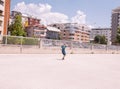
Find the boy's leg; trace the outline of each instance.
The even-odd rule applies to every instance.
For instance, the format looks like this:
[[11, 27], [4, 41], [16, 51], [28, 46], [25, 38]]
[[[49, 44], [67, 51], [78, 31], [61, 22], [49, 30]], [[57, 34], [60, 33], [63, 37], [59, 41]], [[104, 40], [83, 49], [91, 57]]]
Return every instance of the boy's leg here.
[[64, 61], [65, 56], [64, 54], [63, 59]]
[[64, 54], [62, 59], [63, 61], [64, 59]]

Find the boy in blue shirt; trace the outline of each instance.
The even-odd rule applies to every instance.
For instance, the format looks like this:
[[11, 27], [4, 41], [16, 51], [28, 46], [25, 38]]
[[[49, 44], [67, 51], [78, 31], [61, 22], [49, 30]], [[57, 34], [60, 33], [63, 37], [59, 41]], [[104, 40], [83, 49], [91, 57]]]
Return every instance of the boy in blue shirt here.
[[66, 51], [65, 50], [67, 46], [65, 44], [61, 46], [63, 57], [62, 59], [63, 61], [66, 55]]

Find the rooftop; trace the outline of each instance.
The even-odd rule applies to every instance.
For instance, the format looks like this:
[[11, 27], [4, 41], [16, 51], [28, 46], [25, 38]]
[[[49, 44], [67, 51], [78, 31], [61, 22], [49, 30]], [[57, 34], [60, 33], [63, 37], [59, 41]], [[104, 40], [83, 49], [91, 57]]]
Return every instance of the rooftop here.
[[54, 27], [52, 27], [48, 26], [47, 28], [49, 31], [60, 32], [60, 30]]

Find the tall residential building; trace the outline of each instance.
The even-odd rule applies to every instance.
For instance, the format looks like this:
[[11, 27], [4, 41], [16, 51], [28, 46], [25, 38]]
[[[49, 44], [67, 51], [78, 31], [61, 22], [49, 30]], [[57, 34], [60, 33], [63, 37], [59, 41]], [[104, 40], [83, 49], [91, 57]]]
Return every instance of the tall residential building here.
[[9, 23], [10, 11], [10, 0], [0, 0], [0, 35], [7, 35], [7, 28]]
[[90, 39], [93, 40], [94, 40], [95, 36], [100, 35], [101, 36], [105, 36], [107, 39], [107, 43], [110, 44], [111, 44], [111, 28], [94, 28], [91, 30]]
[[117, 8], [112, 10], [112, 22], [111, 27], [112, 31], [111, 34], [112, 32], [111, 40], [114, 45], [115, 39], [116, 41], [117, 29], [120, 25], [120, 7]]

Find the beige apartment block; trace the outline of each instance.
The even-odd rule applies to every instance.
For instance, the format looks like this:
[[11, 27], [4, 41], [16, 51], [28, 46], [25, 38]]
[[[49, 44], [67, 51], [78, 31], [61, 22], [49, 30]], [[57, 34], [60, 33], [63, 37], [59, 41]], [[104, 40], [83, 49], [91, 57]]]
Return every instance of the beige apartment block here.
[[90, 29], [87, 25], [83, 24], [71, 23], [65, 23], [61, 24], [53, 24], [49, 25], [57, 28], [61, 30], [60, 34], [61, 40], [69, 40], [73, 41], [86, 42], [90, 42]]

